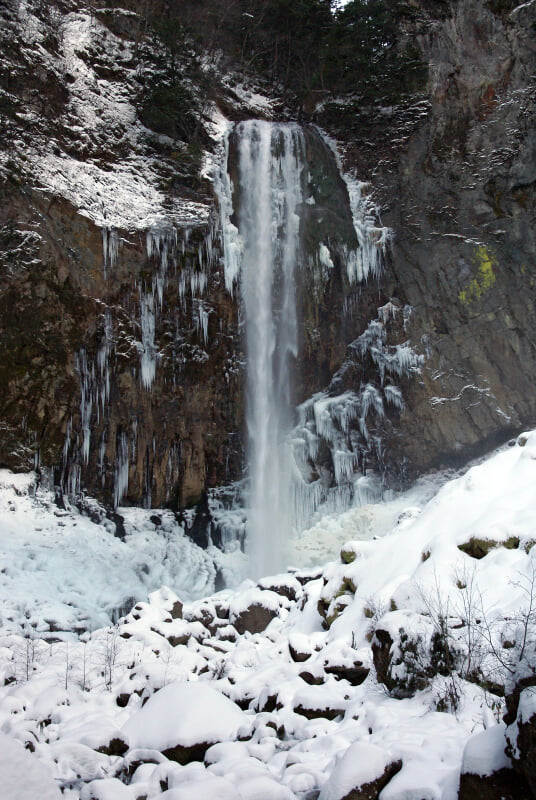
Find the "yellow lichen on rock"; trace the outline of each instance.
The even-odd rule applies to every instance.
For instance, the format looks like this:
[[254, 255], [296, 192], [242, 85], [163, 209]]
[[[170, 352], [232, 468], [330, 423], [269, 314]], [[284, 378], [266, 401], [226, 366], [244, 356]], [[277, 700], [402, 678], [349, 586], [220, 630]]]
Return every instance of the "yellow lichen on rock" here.
[[477, 274], [465, 289], [459, 292], [459, 299], [464, 306], [479, 299], [496, 283], [496, 277], [494, 269], [495, 260], [484, 245], [479, 245], [476, 249]]

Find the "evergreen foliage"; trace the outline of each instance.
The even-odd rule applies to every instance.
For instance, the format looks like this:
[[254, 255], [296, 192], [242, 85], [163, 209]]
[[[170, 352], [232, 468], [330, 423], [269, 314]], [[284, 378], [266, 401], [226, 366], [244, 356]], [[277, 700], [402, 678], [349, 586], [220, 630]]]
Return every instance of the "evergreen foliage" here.
[[403, 95], [420, 89], [426, 77], [426, 68], [415, 45], [404, 38], [404, 20], [416, 14], [415, 8], [400, 0], [352, 0], [339, 10], [334, 0], [196, 0], [173, 0], [163, 6], [156, 4], [149, 7], [147, 22], [161, 49], [139, 105], [140, 118], [150, 129], [190, 143], [199, 136], [204, 98], [216, 90], [219, 78], [201, 65], [203, 53], [223, 50], [245, 74], [256, 74], [273, 83], [278, 94], [306, 109], [314, 106], [316, 100], [329, 100], [336, 96], [346, 96], [349, 103], [374, 100], [397, 102]]
[[426, 75], [426, 69], [415, 46], [402, 41], [400, 22], [415, 12], [407, 4], [398, 0], [353, 0], [339, 10], [331, 0], [243, 0], [242, 26], [243, 56], [248, 58], [248, 64], [280, 83], [284, 92], [293, 91], [301, 98], [311, 93], [353, 94], [368, 98], [381, 97], [393, 100], [419, 87]]
[[203, 99], [207, 94], [209, 75], [201, 68], [201, 50], [193, 32], [183, 23], [181, 17], [171, 11], [165, 16], [155, 17], [152, 21], [152, 30], [155, 47], [142, 49], [147, 77], [138, 101], [138, 115], [143, 124], [155, 132], [189, 144], [196, 143], [201, 129], [201, 119], [203, 111]]

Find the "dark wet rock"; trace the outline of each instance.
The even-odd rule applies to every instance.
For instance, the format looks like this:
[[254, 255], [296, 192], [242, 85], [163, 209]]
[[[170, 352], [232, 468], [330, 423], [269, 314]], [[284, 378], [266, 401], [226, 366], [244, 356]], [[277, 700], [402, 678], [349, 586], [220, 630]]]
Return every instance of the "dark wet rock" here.
[[303, 704], [299, 704], [294, 707], [294, 712], [310, 720], [318, 718], [323, 718], [328, 720], [332, 720], [344, 714], [344, 709], [325, 706], [317, 708], [301, 705]]
[[179, 600], [175, 600], [171, 608], [170, 612], [172, 619], [182, 619], [183, 611], [183, 603]]
[[458, 800], [531, 800], [532, 796], [524, 779], [514, 769], [501, 769], [488, 776], [483, 776], [471, 774], [461, 774]]
[[320, 674], [314, 674], [309, 671], [305, 670], [299, 673], [299, 677], [306, 683], [310, 685], [322, 685], [324, 682], [324, 677]]
[[399, 772], [402, 767], [402, 761], [397, 761], [388, 765], [382, 775], [375, 780], [355, 788], [345, 796], [342, 800], [378, 800], [380, 793], [394, 776]]
[[394, 688], [394, 683], [390, 675], [390, 670], [392, 655], [393, 640], [389, 632], [378, 628], [374, 633], [374, 637], [372, 641], [372, 650], [373, 662], [377, 677], [379, 682], [383, 684], [389, 689]]
[[[506, 734], [507, 744], [506, 751], [511, 758], [514, 769], [520, 778], [526, 781], [532, 797], [536, 797], [536, 675], [524, 680], [524, 686], [517, 686], [517, 704], [514, 721], [507, 728]], [[509, 704], [507, 700], [508, 713], [507, 718], [511, 719], [516, 703], [516, 699], [510, 696]]]
[[337, 665], [329, 665], [324, 668], [325, 674], [331, 674], [339, 680], [343, 679], [355, 686], [359, 685], [365, 681], [370, 671], [369, 669], [363, 666], [362, 662], [356, 662], [353, 666]]
[[123, 756], [129, 749], [127, 742], [122, 738], [118, 736], [114, 736], [108, 743], [100, 745], [95, 749], [99, 752], [109, 756]]
[[264, 578], [258, 584], [260, 588], [272, 591], [285, 597], [291, 601], [295, 601], [302, 590], [301, 585], [295, 577], [289, 576], [275, 580], [272, 578]]
[[311, 657], [311, 651], [307, 652], [302, 652], [295, 647], [293, 645], [290, 641], [289, 644], [289, 652], [291, 657], [293, 661], [299, 663], [304, 662]]
[[277, 616], [277, 612], [273, 609], [268, 608], [260, 603], [252, 603], [250, 606], [231, 618], [231, 622], [239, 634], [250, 633], [259, 633], [263, 632], [271, 621]]

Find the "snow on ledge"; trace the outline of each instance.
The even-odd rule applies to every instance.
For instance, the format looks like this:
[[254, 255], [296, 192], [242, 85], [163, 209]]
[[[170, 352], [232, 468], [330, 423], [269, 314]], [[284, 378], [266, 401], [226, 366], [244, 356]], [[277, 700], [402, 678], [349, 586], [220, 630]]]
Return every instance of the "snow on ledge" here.
[[156, 176], [152, 175], [147, 159], [140, 163], [125, 162], [115, 165], [113, 171], [104, 170], [90, 161], [82, 162], [68, 156], [49, 154], [37, 158], [37, 170], [40, 177], [41, 190], [65, 198], [84, 216], [100, 227], [111, 227], [123, 230], [144, 230], [175, 225], [179, 227], [192, 227], [204, 224], [209, 220], [210, 206], [195, 202], [168, 198], [155, 187]]

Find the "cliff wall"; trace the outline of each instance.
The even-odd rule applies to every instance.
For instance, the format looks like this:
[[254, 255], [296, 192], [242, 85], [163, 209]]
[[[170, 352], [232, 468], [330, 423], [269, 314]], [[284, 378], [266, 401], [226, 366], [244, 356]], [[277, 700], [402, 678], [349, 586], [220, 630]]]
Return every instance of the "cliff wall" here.
[[[425, 470], [466, 460], [536, 421], [536, 347], [532, 327], [536, 285], [534, 215], [536, 168], [535, 2], [409, 2], [402, 36], [418, 47], [428, 68], [426, 86], [391, 103], [329, 98], [296, 109], [263, 84], [234, 71], [225, 33], [209, 57], [226, 76], [199, 89], [197, 150], [179, 137], [151, 131], [137, 101], [154, 73], [158, 50], [143, 26], [142, 4], [125, 8], [73, 2], [8, 4], [2, 12], [0, 250], [0, 465], [20, 470], [39, 464], [54, 469], [54, 482], [73, 492], [82, 487], [107, 501], [183, 507], [198, 503], [206, 490], [243, 477], [243, 365], [239, 294], [226, 290], [212, 174], [222, 155], [223, 113], [228, 121], [254, 116], [299, 119], [317, 124], [338, 140], [344, 168], [368, 183], [367, 196], [379, 207], [375, 225], [393, 230], [381, 276], [350, 284], [341, 243], [350, 241], [347, 190], [334, 172], [334, 157], [310, 135], [311, 170], [318, 169], [315, 209], [305, 227], [312, 253], [332, 241], [333, 269], [315, 286], [315, 269], [304, 278], [300, 382], [295, 389], [297, 403], [324, 389], [332, 397], [375, 390], [385, 393], [385, 365], [389, 363], [401, 399], [377, 414], [372, 406], [365, 429], [354, 420], [347, 437], [348, 448], [362, 451], [354, 466], [379, 469], [393, 485], [403, 484]], [[335, 481], [334, 459], [321, 448], [320, 461], [311, 467]], [[203, 14], [220, 7], [203, 2]]]

